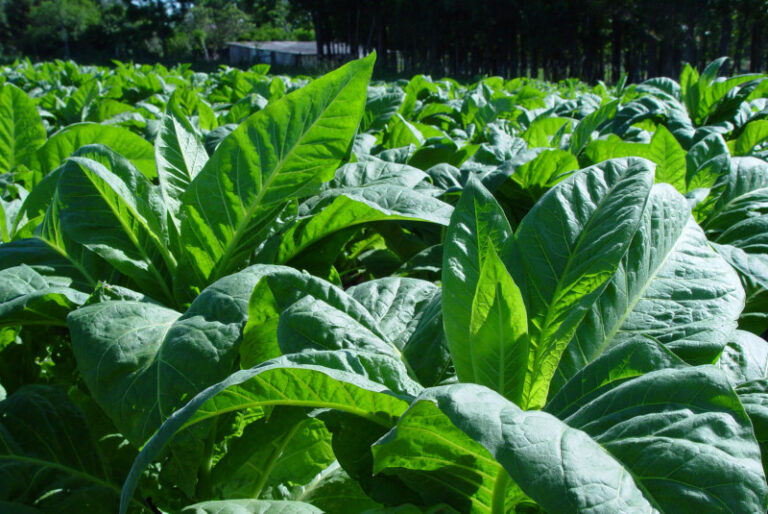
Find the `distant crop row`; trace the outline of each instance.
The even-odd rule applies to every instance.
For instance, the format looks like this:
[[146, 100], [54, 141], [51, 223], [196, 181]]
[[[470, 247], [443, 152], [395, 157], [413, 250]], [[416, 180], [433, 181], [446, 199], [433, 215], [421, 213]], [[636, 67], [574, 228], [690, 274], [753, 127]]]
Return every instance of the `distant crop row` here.
[[768, 82], [762, 74], [719, 78], [720, 59], [700, 73], [687, 66], [678, 81], [666, 78], [613, 86], [491, 77], [469, 85], [422, 76], [394, 83], [370, 82], [373, 54], [317, 79], [268, 76], [266, 67], [204, 73], [118, 63], [110, 70], [67, 63], [17, 64], [0, 69], [0, 512], [354, 513], [487, 512], [766, 512], [768, 444], [768, 285]]

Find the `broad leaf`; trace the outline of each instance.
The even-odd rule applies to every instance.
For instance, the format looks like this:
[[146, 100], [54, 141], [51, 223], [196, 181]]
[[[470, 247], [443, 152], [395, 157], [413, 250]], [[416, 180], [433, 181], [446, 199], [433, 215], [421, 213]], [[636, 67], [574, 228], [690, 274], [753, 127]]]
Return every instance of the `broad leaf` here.
[[738, 330], [734, 332], [732, 341], [725, 348], [718, 364], [726, 374], [751, 420], [756, 437], [761, 447], [763, 468], [768, 467], [768, 344], [764, 339], [745, 331]]
[[555, 391], [587, 364], [609, 348], [624, 341], [637, 339], [662, 343], [686, 360], [696, 363], [714, 362], [734, 329], [744, 301], [744, 294], [736, 275], [721, 257], [711, 249], [705, 236], [691, 215], [685, 199], [669, 186], [660, 184], [653, 188], [639, 227], [614, 276], [584, 319], [562, 357], [553, 386]]
[[59, 166], [63, 161], [81, 147], [90, 144], [101, 144], [108, 147], [118, 154], [129, 160], [146, 177], [150, 179], [156, 177], [154, 153], [152, 145], [139, 136], [124, 128], [93, 123], [78, 123], [66, 127], [52, 135], [46, 142], [30, 159], [30, 167], [40, 172], [44, 175], [49, 173]]
[[748, 253], [763, 254], [768, 250], [768, 239], [765, 232], [768, 227], [768, 166], [763, 160], [752, 157], [736, 158], [729, 174], [718, 183], [716, 189], [721, 191], [716, 202], [702, 222], [702, 226], [710, 239], [718, 243], [731, 245], [740, 248]]
[[391, 183], [375, 183], [358, 187], [335, 188], [310, 199], [299, 208], [306, 213], [297, 219], [286, 231], [275, 235], [273, 240], [262, 249], [257, 257], [258, 261], [279, 264], [286, 263], [316, 242], [344, 229], [366, 223], [390, 220], [424, 221], [444, 225], [448, 224], [451, 208], [448, 204], [412, 188]]
[[249, 370], [240, 371], [200, 393], [169, 418], [145, 446], [134, 464], [123, 488], [120, 513], [124, 514], [133, 495], [139, 476], [147, 465], [155, 458], [166, 443], [178, 432], [210, 419], [239, 410], [281, 405], [297, 407], [334, 409], [360, 417], [389, 428], [408, 406], [409, 396], [404, 398], [392, 393], [390, 388], [414, 394], [420, 389], [408, 379], [404, 369], [397, 361], [381, 355], [358, 352], [336, 351], [332, 352], [314, 352], [281, 357]]
[[302, 410], [279, 407], [271, 412], [267, 419], [250, 423], [239, 437], [228, 442], [227, 452], [216, 464], [212, 473], [213, 490], [220, 498], [259, 498], [267, 490], [281, 486], [287, 488], [307, 484], [320, 472], [329, 466], [335, 459], [331, 444], [331, 435], [320, 420], [306, 416]]
[[[469, 353], [470, 363], [459, 361], [454, 357], [454, 364], [462, 380], [484, 385], [498, 392], [516, 404], [520, 404], [528, 366], [529, 342], [526, 311], [524, 302], [519, 289], [501, 261], [492, 246], [488, 244], [486, 256], [483, 263], [472, 303], [472, 309], [470, 323], [470, 335], [468, 352], [462, 352], [461, 357], [466, 357]], [[471, 366], [471, 373], [462, 367]]]
[[475, 381], [475, 368], [472, 364], [473, 358], [473, 336], [471, 326], [473, 303], [490, 246], [498, 255], [506, 240], [512, 236], [512, 231], [500, 206], [479, 181], [472, 177], [468, 182], [454, 211], [444, 242], [442, 282], [443, 286], [442, 307], [445, 332], [459, 380], [470, 382]]
[[203, 502], [188, 506], [180, 510], [175, 514], [321, 514], [323, 511], [310, 504], [296, 501], [278, 501], [241, 499], [243, 500], [227, 500]]
[[363, 112], [366, 88], [375, 56], [350, 63], [271, 104], [248, 119], [223, 141], [183, 195], [181, 237], [188, 256], [183, 277], [184, 285], [203, 286], [241, 266], [258, 245], [265, 223], [274, 217], [283, 204], [315, 183], [329, 179], [346, 153]]
[[184, 314], [155, 304], [137, 301], [110, 301], [85, 307], [71, 313], [68, 319], [74, 353], [78, 363], [78, 368], [93, 397], [121, 431], [137, 446], [143, 444], [172, 412], [202, 390], [230, 374], [238, 355], [238, 348], [247, 316], [247, 301], [254, 287], [263, 276], [272, 271], [272, 267], [256, 266], [218, 281], [202, 292]]
[[700, 188], [709, 188], [715, 185], [720, 177], [728, 174], [731, 166], [729, 151], [721, 135], [717, 134], [711, 134], [692, 146], [686, 156], [686, 180], [687, 192]]
[[[392, 431], [374, 447], [378, 461], [386, 450], [388, 458], [379, 464], [416, 469], [435, 470], [441, 482], [449, 482], [455, 501], [465, 495], [464, 502], [455, 505], [465, 512], [502, 512], [525, 501], [527, 495], [548, 512], [577, 512], [583, 510], [594, 512], [653, 512], [653, 508], [634, 479], [619, 462], [584, 432], [571, 428], [550, 414], [538, 411], [523, 411], [497, 393], [475, 384], [459, 384], [429, 389], [419, 396]], [[499, 473], [507, 474], [523, 492], [507, 496], [508, 479]]]
[[4, 326], [21, 324], [26, 325], [66, 325], [66, 317], [69, 313], [87, 300], [88, 295], [70, 287], [72, 281], [66, 277], [43, 276], [25, 264], [0, 270], [0, 325]]
[[680, 144], [670, 132], [662, 125], [657, 127], [651, 141], [647, 157], [656, 164], [655, 179], [656, 183], [668, 183], [675, 187], [676, 190], [682, 193], [686, 193], [686, 164], [685, 160], [686, 154]]
[[403, 357], [408, 363], [410, 369], [419, 382], [426, 386], [432, 386], [453, 377], [455, 373], [443, 325], [442, 312], [442, 295], [438, 293], [433, 298], [429, 304], [425, 306], [421, 313], [410, 337], [403, 350]]
[[556, 186], [541, 199], [523, 220], [516, 234], [515, 246], [520, 264], [513, 269], [527, 291], [530, 343], [529, 367], [523, 398], [523, 407], [542, 407], [547, 396], [551, 380], [565, 350], [580, 322], [602, 292], [617, 269], [632, 240], [639, 225], [653, 181], [652, 167], [647, 161], [629, 158], [609, 161], [578, 172]]
[[403, 102], [405, 95], [400, 91], [388, 91], [378, 92], [377, 90], [377, 94], [366, 101], [365, 110], [361, 124], [361, 132], [373, 132], [383, 130], [388, 122], [393, 117], [400, 107]]
[[[754, 147], [765, 142], [768, 138], [768, 120], [756, 120], [747, 124], [741, 134], [735, 141], [732, 148], [734, 155], [742, 156], [751, 153]], [[731, 146], [729, 141], [729, 147]]]
[[111, 482], [107, 469], [83, 412], [69, 400], [62, 389], [40, 385], [28, 385], [18, 390], [0, 403], [0, 501], [5, 512], [24, 512], [23, 505], [36, 508], [33, 512], [54, 513], [76, 513], [85, 510], [94, 513], [112, 513], [118, 504], [119, 487]]
[[181, 197], [191, 182], [203, 168], [208, 159], [208, 155], [202, 143], [198, 138], [192, 126], [177, 106], [170, 104], [155, 141], [155, 153], [158, 178], [161, 192], [169, 211], [176, 217], [178, 214]]
[[7, 84], [0, 87], [0, 173], [7, 173], [20, 164], [28, 164], [31, 156], [46, 140], [46, 132], [33, 101], [24, 91], [11, 84]]
[[746, 295], [745, 304], [738, 321], [739, 328], [750, 331], [755, 334], [761, 334], [768, 329], [768, 256], [761, 254], [748, 253], [734, 246], [711, 243], [714, 249], [737, 271]]
[[281, 352], [285, 354], [296, 353], [309, 350], [335, 350], [346, 349], [380, 353], [396, 358], [400, 357], [397, 348], [386, 340], [378, 336], [345, 312], [334, 308], [324, 301], [307, 296], [293, 304], [280, 314], [277, 330], [277, 337]]
[[174, 305], [174, 298], [170, 286], [170, 275], [175, 268], [176, 262], [163, 237], [162, 221], [153, 209], [154, 186], [142, 175], [134, 170], [127, 170], [118, 175], [94, 160], [73, 156], [62, 170], [57, 187], [61, 223], [65, 235], [99, 255], [117, 269], [133, 279], [144, 290], [170, 305]]
[[371, 280], [348, 289], [347, 293], [360, 302], [371, 314], [378, 324], [382, 331], [401, 351], [411, 339], [420, 322], [425, 309], [432, 299], [438, 294], [439, 288], [430, 282], [422, 280], [406, 278], [384, 278], [376, 280]]
[[728, 512], [762, 512], [766, 507], [766, 488], [764, 471], [758, 460], [760, 454], [751, 424], [739, 400], [722, 372], [710, 366], [657, 370], [626, 382], [617, 381], [613, 387], [594, 398], [588, 396], [576, 404], [577, 410], [562, 419], [570, 426], [583, 430], [628, 468], [635, 480], [639, 481], [649, 497], [665, 512], [677, 509], [683, 500], [686, 509], [709, 510], [713, 504]]
[[[353, 297], [329, 282], [291, 268], [278, 266], [263, 266], [270, 272], [264, 272], [263, 277], [253, 289], [248, 305], [248, 320], [243, 333], [243, 343], [240, 350], [241, 365], [245, 368], [252, 367], [281, 354], [277, 341], [278, 320], [283, 311], [304, 298], [320, 302], [340, 314], [350, 322], [358, 324], [377, 341], [389, 344], [389, 340], [369, 311]], [[250, 268], [255, 270], [261, 268], [257, 265]], [[314, 334], [314, 336], [323, 336], [323, 334]]]
[[614, 100], [605, 104], [584, 118], [575, 126], [570, 142], [569, 150], [577, 157], [592, 138], [592, 134], [615, 115], [620, 101]]
[[398, 421], [397, 426], [371, 446], [374, 457], [374, 471], [379, 474], [387, 474], [405, 477], [426, 504], [446, 502], [461, 512], [478, 513], [504, 512], [512, 507], [531, 501], [515, 486], [509, 487], [509, 476], [503, 466], [494, 459], [485, 448], [457, 427], [431, 402], [416, 400]]

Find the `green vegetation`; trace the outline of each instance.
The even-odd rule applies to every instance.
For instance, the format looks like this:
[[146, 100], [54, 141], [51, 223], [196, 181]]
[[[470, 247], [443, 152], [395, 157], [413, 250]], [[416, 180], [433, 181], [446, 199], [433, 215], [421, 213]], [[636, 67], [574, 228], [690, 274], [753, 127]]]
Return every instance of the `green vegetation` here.
[[194, 60], [210, 62], [220, 59], [228, 41], [239, 40], [314, 40], [310, 15], [302, 8], [286, 0], [201, 0], [193, 2], [186, 0], [0, 0], [0, 61], [6, 62], [9, 58], [28, 57], [35, 59], [72, 58], [88, 62], [108, 62], [112, 59], [177, 62]]
[[482, 74], [508, 77], [527, 76], [558, 80], [573, 76], [592, 83], [609, 78], [616, 83], [622, 73], [627, 73], [631, 83], [658, 76], [679, 76], [685, 61], [700, 68], [721, 55], [733, 59], [728, 65], [732, 73], [764, 71], [766, 65], [768, 12], [765, 0], [677, 0], [670, 2], [655, 0], [559, 0], [541, 1], [519, 0], [484, 0], [480, 2], [443, 0], [293, 0], [311, 12], [319, 47], [324, 53], [336, 54], [344, 41], [350, 48], [376, 49], [386, 67], [411, 74], [418, 73], [471, 77]]
[[507, 78], [525, 76], [556, 80], [573, 77], [592, 83], [602, 80], [617, 83], [624, 72], [632, 83], [658, 76], [678, 77], [686, 61], [700, 69], [718, 56], [730, 57], [725, 74], [763, 71], [768, 61], [768, 11], [764, 0], [677, 0], [669, 3], [656, 0], [560, 0], [547, 2], [524, 0], [484, 0], [480, 2], [441, 0], [0, 0], [0, 63], [26, 57], [36, 60], [74, 59], [82, 63], [106, 64], [113, 59], [167, 63], [191, 62], [210, 72], [209, 62], [228, 62], [225, 43], [231, 40], [289, 40], [316, 41], [321, 61], [317, 69], [328, 69], [374, 50], [379, 54], [378, 71], [408, 77], [419, 72], [475, 80], [482, 75], [497, 75]]
[[184, 513], [571, 512], [766, 512], [767, 506], [768, 374], [768, 211], [768, 80], [757, 74], [720, 77], [722, 58], [699, 71], [686, 65], [677, 81], [665, 77], [613, 86], [490, 77], [471, 84], [419, 75], [399, 82], [370, 82], [375, 54], [318, 78], [270, 76], [265, 65], [206, 74], [189, 69], [117, 63], [111, 70], [61, 61], [0, 67], [0, 511], [53, 513], [176, 512]]

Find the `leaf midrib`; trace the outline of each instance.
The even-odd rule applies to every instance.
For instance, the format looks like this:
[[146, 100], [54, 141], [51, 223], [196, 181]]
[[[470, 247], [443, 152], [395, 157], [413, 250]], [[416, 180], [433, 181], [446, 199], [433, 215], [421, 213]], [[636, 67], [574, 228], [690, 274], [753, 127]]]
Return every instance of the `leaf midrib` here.
[[[678, 233], [674, 243], [659, 264], [653, 271], [641, 289], [631, 302], [628, 302], [627, 308], [617, 321], [613, 328], [605, 336], [593, 355], [601, 355], [619, 331], [628, 317], [634, 310], [640, 301], [645, 297], [645, 293], [657, 277], [671, 256], [677, 249], [691, 219], [687, 219]], [[626, 259], [626, 253], [622, 260]]]
[[[631, 178], [626, 171], [617, 182], [611, 187], [605, 193], [596, 207], [592, 212], [589, 219], [579, 235], [573, 248], [573, 250], [569, 249], [569, 258], [564, 270], [558, 279], [555, 287], [552, 301], [547, 304], [547, 308], [546, 315], [541, 326], [542, 327], [538, 332], [538, 337], [535, 343], [531, 340], [531, 350], [533, 353], [532, 363], [535, 370], [542, 357], [542, 352], [537, 351], [544, 346], [541, 342], [547, 342], [551, 343], [551, 341], [543, 341], [542, 335], [547, 334], [553, 321], [551, 318], [553, 309], [552, 306], [562, 291], [564, 278], [568, 275], [570, 270], [574, 263], [573, 257], [586, 238], [591, 232], [591, 227], [597, 218], [596, 214], [602, 209], [604, 205], [617, 189], [624, 185], [625, 181]], [[525, 387], [523, 397], [526, 404], [530, 401], [530, 394], [536, 379], [532, 373], [530, 381]], [[631, 238], [622, 256], [623, 259], [631, 244]], [[641, 219], [634, 225], [634, 233], [637, 232]], [[524, 257], [525, 267], [529, 270], [528, 259]], [[609, 278], [598, 287], [602, 287], [608, 283]], [[648, 195], [645, 200], [647, 205]], [[547, 348], [551, 347], [547, 344]]]
[[[301, 135], [276, 164], [273, 170], [262, 185], [257, 195], [242, 217], [233, 236], [227, 244], [224, 254], [214, 266], [210, 281], [217, 279], [222, 269], [226, 270], [233, 253], [244, 233], [247, 229], [254, 214], [262, 205], [261, 201], [280, 172], [287, 159], [292, 156], [296, 148], [300, 146], [306, 136], [331, 107], [353, 79], [357, 77], [358, 72], [350, 74], [327, 103], [319, 114], [312, 122], [310, 126], [303, 131]], [[295, 109], [290, 109], [291, 117]], [[261, 173], [264, 169], [259, 165]], [[286, 141], [283, 137], [283, 146]]]

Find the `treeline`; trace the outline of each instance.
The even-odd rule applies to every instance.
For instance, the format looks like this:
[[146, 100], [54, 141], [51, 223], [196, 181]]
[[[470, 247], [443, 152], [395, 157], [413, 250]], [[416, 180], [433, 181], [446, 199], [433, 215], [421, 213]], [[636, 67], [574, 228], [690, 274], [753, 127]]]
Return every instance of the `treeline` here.
[[0, 60], [24, 56], [35, 59], [72, 58], [85, 62], [134, 59], [166, 62], [199, 61], [219, 62], [225, 59], [226, 42], [234, 40], [316, 39], [320, 53], [334, 63], [377, 49], [379, 69], [405, 74], [422, 73], [468, 77], [486, 74], [508, 76], [540, 76], [547, 79], [577, 77], [592, 82], [602, 78], [613, 82], [625, 71], [632, 82], [653, 76], [677, 76], [685, 61], [701, 66], [719, 56], [730, 56], [728, 73], [765, 70], [767, 62], [768, 0], [478, 0], [470, 3], [464, 0], [0, 0]]
[[111, 59], [172, 62], [201, 60], [214, 61], [225, 57], [226, 42], [239, 39], [256, 40], [314, 39], [309, 14], [303, 7], [287, 0], [0, 0], [0, 61], [26, 56], [36, 60], [71, 58], [84, 62], [107, 62]]
[[626, 70], [631, 81], [662, 75], [677, 77], [685, 61], [701, 66], [719, 56], [732, 57], [730, 72], [764, 70], [766, 63], [766, 31], [768, 27], [768, 2], [760, 0], [557, 0], [544, 2], [527, 0], [486, 0], [471, 2], [460, 0], [295, 0], [311, 13], [319, 48], [326, 55], [351, 49], [378, 50], [380, 62], [397, 72], [463, 76], [493, 74], [506, 76], [539, 75], [555, 80], [571, 76], [592, 82], [599, 79], [615, 80]]

